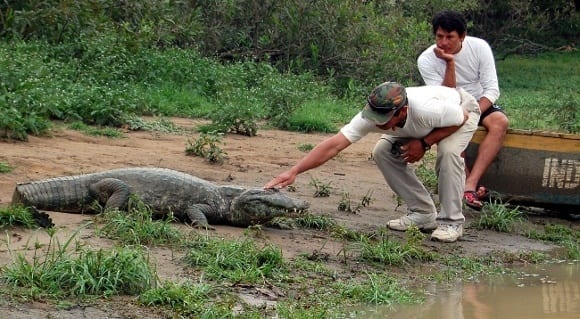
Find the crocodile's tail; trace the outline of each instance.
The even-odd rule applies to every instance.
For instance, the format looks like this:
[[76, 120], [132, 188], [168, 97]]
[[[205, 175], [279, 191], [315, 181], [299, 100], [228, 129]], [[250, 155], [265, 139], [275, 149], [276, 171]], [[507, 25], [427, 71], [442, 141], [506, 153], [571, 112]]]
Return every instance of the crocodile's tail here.
[[34, 207], [30, 207], [28, 208], [31, 213], [34, 220], [37, 225], [43, 228], [49, 228], [54, 227], [54, 224], [51, 218], [47, 213], [40, 211]]
[[12, 201], [12, 205], [20, 204], [27, 207], [33, 206], [41, 210], [59, 211], [64, 212], [79, 213], [90, 210], [90, 205], [92, 201], [86, 181], [77, 177], [60, 177], [37, 182], [23, 183], [16, 186], [13, 194]]

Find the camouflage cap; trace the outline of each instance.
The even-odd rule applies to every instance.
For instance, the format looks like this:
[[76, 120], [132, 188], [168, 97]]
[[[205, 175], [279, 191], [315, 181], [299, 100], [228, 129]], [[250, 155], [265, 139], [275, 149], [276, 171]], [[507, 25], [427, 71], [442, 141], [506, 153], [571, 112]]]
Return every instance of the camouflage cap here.
[[405, 87], [396, 82], [385, 82], [374, 88], [370, 95], [368, 96], [367, 103], [362, 112], [362, 117], [369, 120], [373, 121], [375, 124], [380, 125], [387, 123], [391, 119], [395, 112], [407, 104], [407, 97]]

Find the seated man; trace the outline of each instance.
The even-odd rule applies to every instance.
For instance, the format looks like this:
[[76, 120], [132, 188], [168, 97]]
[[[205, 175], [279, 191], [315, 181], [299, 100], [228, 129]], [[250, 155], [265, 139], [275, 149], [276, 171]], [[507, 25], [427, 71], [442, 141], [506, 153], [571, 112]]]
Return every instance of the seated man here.
[[[266, 184], [264, 188], [283, 187], [293, 184], [298, 174], [322, 165], [353, 143], [358, 141], [370, 132], [379, 132], [384, 133], [377, 143], [373, 151], [373, 158], [391, 189], [403, 199], [407, 205], [407, 215], [388, 222], [387, 226], [393, 230], [406, 231], [412, 224], [423, 230], [434, 230], [431, 239], [447, 242], [454, 242], [463, 235], [464, 216], [462, 212], [462, 196], [465, 177], [464, 161], [461, 155], [476, 130], [480, 115], [480, 111], [475, 98], [463, 90], [440, 86], [404, 87], [394, 82], [385, 82], [374, 89], [369, 96], [366, 106], [346, 125], [335, 135], [321, 142], [293, 167], [279, 175]], [[421, 159], [430, 146], [438, 143], [436, 169], [438, 177], [438, 189], [441, 209], [439, 215], [430, 194], [414, 173], [414, 168], [408, 165]], [[438, 132], [436, 128], [446, 128]]]
[[418, 68], [426, 85], [441, 85], [462, 88], [472, 95], [477, 99], [482, 113], [479, 124], [484, 126], [488, 131], [486, 136], [480, 144], [477, 157], [465, 180], [464, 198], [467, 205], [477, 210], [483, 206], [483, 200], [487, 193], [485, 188], [478, 185], [481, 178], [500, 150], [509, 124], [508, 118], [500, 107], [494, 104], [500, 94], [493, 53], [488, 43], [479, 38], [467, 36], [466, 27], [466, 21], [460, 13], [453, 11], [444, 11], [437, 14], [432, 21], [433, 32], [437, 42], [425, 50], [418, 58]]

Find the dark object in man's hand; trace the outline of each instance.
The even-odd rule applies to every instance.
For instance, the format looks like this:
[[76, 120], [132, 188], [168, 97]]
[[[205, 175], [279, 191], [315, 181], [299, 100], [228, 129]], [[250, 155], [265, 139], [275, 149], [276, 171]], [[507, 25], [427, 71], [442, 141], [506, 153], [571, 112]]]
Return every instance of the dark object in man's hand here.
[[397, 156], [401, 156], [403, 152], [401, 149], [401, 148], [404, 144], [403, 143], [399, 141], [394, 141], [391, 150], [392, 155]]

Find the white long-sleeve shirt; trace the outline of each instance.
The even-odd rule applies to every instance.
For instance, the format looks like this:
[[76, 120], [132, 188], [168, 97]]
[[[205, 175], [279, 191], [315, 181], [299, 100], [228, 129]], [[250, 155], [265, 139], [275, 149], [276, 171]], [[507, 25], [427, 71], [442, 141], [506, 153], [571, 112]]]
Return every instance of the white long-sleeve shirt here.
[[[488, 43], [484, 40], [476, 37], [466, 36], [462, 44], [461, 50], [455, 54], [456, 87], [462, 88], [472, 95], [478, 100], [484, 96], [493, 103], [499, 98], [500, 93], [494, 58], [492, 50]], [[446, 64], [445, 60], [438, 58], [433, 51], [435, 43], [420, 54], [417, 61], [418, 67], [422, 77], [426, 85], [441, 85], [445, 76]]]

